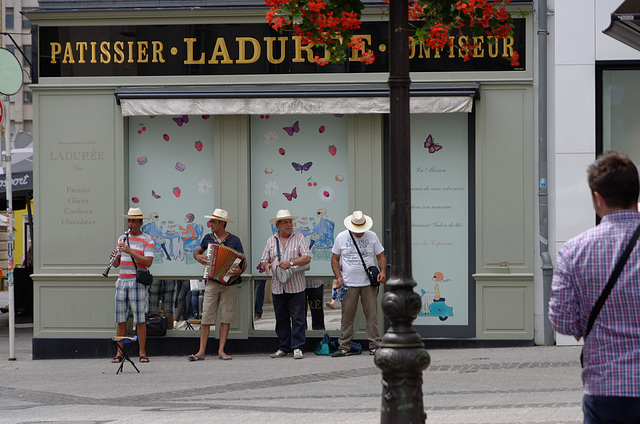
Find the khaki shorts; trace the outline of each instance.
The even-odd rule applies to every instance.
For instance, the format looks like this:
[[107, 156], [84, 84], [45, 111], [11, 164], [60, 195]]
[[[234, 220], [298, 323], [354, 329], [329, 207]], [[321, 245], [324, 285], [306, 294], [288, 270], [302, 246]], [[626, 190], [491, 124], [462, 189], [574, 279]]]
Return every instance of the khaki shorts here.
[[218, 311], [220, 308], [220, 319], [221, 323], [231, 323], [236, 321], [236, 311], [237, 285], [226, 286], [210, 280], [206, 282], [203, 304], [202, 324], [211, 325], [215, 324]]

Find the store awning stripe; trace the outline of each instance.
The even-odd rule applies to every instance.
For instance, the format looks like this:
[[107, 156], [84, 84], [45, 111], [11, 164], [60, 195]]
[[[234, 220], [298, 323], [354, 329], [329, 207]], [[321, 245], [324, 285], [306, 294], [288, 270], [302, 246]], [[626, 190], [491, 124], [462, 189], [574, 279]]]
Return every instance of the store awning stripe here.
[[[114, 93], [118, 102], [121, 106], [123, 116], [201, 114], [214, 115], [289, 114], [380, 114], [389, 112], [389, 87], [385, 84], [350, 84], [348, 85], [287, 85], [265, 86], [151, 87], [130, 87], [118, 88]], [[473, 105], [473, 99], [479, 96], [479, 83], [455, 84], [437, 84], [412, 84], [410, 91], [410, 105], [412, 113], [440, 113], [471, 112]]]
[[[274, 115], [287, 114], [382, 114], [389, 113], [389, 99], [381, 97], [369, 98], [265, 98], [243, 99], [121, 99], [122, 116], [171, 115], [249, 115], [270, 114]], [[473, 97], [424, 97], [410, 99], [410, 113], [471, 113], [473, 105]]]

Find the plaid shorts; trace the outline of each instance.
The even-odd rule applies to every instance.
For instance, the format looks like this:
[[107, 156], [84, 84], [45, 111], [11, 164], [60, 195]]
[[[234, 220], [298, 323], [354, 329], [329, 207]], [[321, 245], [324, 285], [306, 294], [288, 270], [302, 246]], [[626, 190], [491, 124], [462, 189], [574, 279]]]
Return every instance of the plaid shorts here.
[[159, 302], [162, 301], [162, 312], [166, 315], [174, 316], [174, 306], [175, 284], [176, 280], [167, 280], [162, 279], [156, 280], [149, 286], [148, 296], [149, 302], [148, 313], [153, 314], [158, 313], [159, 307]]
[[133, 312], [133, 318], [135, 323], [141, 323], [145, 322], [145, 318], [147, 291], [148, 286], [136, 282], [135, 278], [131, 279], [122, 279], [118, 278], [116, 282], [115, 302], [116, 316], [116, 322], [119, 323], [127, 322], [130, 310]]

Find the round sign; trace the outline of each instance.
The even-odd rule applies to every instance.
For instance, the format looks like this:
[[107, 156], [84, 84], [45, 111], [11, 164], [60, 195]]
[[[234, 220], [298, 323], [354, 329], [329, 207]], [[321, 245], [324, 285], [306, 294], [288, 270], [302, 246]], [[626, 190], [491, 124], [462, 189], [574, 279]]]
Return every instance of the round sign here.
[[23, 71], [20, 63], [13, 53], [4, 48], [0, 48], [0, 94], [10, 96], [15, 94], [21, 89], [23, 82]]

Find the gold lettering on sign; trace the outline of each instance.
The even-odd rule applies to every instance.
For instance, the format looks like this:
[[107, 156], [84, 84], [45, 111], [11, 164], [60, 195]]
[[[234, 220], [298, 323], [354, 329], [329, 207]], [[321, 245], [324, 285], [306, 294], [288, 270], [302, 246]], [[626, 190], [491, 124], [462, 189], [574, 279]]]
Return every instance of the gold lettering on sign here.
[[148, 63], [148, 55], [147, 51], [148, 47], [148, 42], [144, 41], [138, 41], [138, 58], [137, 62], [140, 63]]
[[308, 44], [303, 46], [301, 36], [291, 36], [295, 43], [295, 55], [291, 62], [297, 63], [306, 61], [302, 56], [302, 52], [305, 51], [307, 56], [307, 61], [311, 63], [315, 63], [314, 55], [312, 49], [313, 45]]
[[73, 56], [71, 45], [72, 44], [67, 42], [65, 45], [65, 49], [64, 56], [62, 62], [65, 63], [75, 63]]
[[[217, 37], [214, 42], [208, 43], [195, 37], [183, 38], [184, 46], [168, 46], [171, 56], [184, 54], [184, 65], [254, 64], [261, 61], [271, 64], [280, 64], [288, 60], [292, 63], [315, 63], [314, 44], [304, 44], [301, 36], [294, 35], [289, 37], [265, 37], [261, 39], [245, 36], [241, 36], [233, 38]], [[166, 62], [164, 55], [164, 42], [155, 40], [138, 40], [132, 41], [116, 40], [74, 41], [64, 42], [50, 42], [50, 64], [99, 64], [147, 63], [160, 64]], [[448, 36], [447, 43], [441, 48], [430, 48], [422, 41], [416, 41], [410, 44], [409, 59], [417, 61], [424, 60], [437, 60], [446, 58], [458, 61], [464, 57], [463, 50], [471, 41], [475, 46], [469, 59], [493, 58], [509, 58], [513, 56], [515, 41], [512, 36], [501, 41], [489, 36], [472, 37], [464, 35]], [[360, 34], [363, 43], [361, 49], [352, 49], [348, 54], [349, 62], [358, 62], [367, 49], [377, 49], [382, 52], [386, 50], [386, 45], [372, 43], [373, 34]], [[330, 60], [332, 52], [324, 48], [323, 59]], [[286, 57], [289, 51], [292, 56]], [[230, 52], [228, 45], [232, 47]]]
[[92, 42], [90, 43], [91, 47], [91, 58], [90, 63], [97, 63], [96, 56], [96, 48], [97, 42]]
[[79, 58], [78, 62], [81, 63], [85, 63], [85, 51], [87, 50], [88, 44], [87, 42], [77, 42], [76, 45], [76, 50], [77, 50], [79, 54]]
[[352, 50], [350, 59], [348, 60], [352, 62], [355, 61], [359, 61], [360, 55], [366, 51], [367, 45], [371, 45], [371, 35], [360, 35], [362, 36], [358, 36], [363, 39], [363, 44], [361, 49], [356, 49]]
[[474, 37], [474, 44], [477, 46], [475, 47], [473, 57], [477, 58], [481, 58], [484, 57], [484, 48], [483, 50], [482, 45], [484, 42], [484, 36], [480, 36], [478, 37]]
[[134, 48], [134, 43], [133, 41], [129, 41], [127, 42], [128, 46], [128, 55], [129, 59], [128, 59], [127, 63], [134, 63], [134, 58], [133, 60], [134, 54], [133, 52]]
[[265, 37], [264, 39], [266, 43], [266, 51], [267, 59], [270, 63], [274, 64], [278, 64], [283, 62], [285, 58], [285, 52], [286, 42], [288, 39], [288, 37], [278, 37], [277, 39], [280, 43], [280, 51], [281, 53], [280, 58], [276, 59], [274, 58], [273, 53], [274, 48], [273, 45], [275, 40], [276, 42], [276, 37]]
[[184, 64], [204, 64], [205, 62], [205, 55], [206, 54], [202, 53], [200, 59], [196, 60], [194, 60], [193, 51], [193, 44], [198, 40], [195, 38], [184, 38], [184, 42], [186, 43], [187, 50], [186, 55], [187, 59], [184, 62]]
[[224, 59], [219, 63], [228, 64], [232, 64], [233, 62], [230, 57], [224, 38], [218, 37], [215, 44], [213, 52], [210, 59], [209, 58], [208, 64], [219, 64], [217, 57], [220, 56]]
[[507, 58], [509, 58], [513, 56], [513, 47], [514, 41], [513, 37], [510, 37], [503, 39], [503, 52], [502, 57]]
[[101, 55], [100, 58], [100, 62], [103, 63], [110, 63], [111, 59], [110, 46], [110, 42], [104, 41], [100, 44]]
[[61, 52], [62, 47], [60, 43], [54, 42], [50, 42], [51, 54], [51, 58], [50, 63], [54, 64], [57, 63], [56, 56], [60, 54]]
[[[261, 55], [261, 50], [260, 43], [255, 38], [247, 37], [236, 37], [236, 41], [238, 42], [239, 50], [239, 57], [236, 63], [241, 64], [248, 64], [257, 62]], [[253, 55], [251, 59], [246, 59], [246, 42], [250, 42], [253, 46]]]
[[152, 41], [152, 62], [155, 63], [165, 63], [165, 59], [164, 59], [162, 54], [163, 48], [163, 43], [159, 41]]
[[114, 44], [114, 63], [118, 63], [119, 64], [124, 62], [125, 56], [123, 49], [125, 44], [121, 41], [116, 41]]

